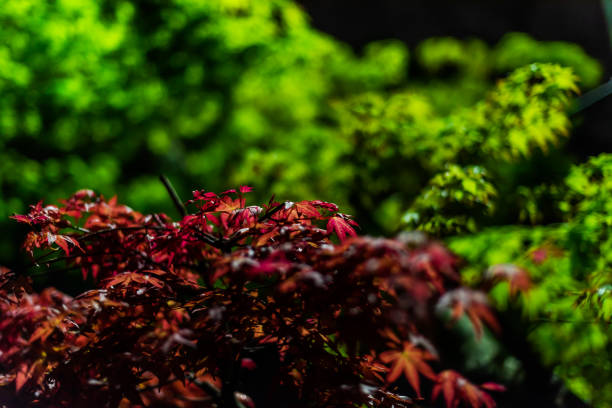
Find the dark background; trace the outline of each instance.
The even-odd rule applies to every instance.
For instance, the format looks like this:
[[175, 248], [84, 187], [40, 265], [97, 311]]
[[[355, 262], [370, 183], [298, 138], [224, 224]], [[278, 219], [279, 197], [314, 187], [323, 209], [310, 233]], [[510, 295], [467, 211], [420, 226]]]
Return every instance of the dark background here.
[[[390, 38], [398, 38], [413, 47], [423, 40], [433, 36], [454, 36], [460, 38], [477, 37], [492, 45], [498, 42], [506, 33], [514, 31], [525, 32], [539, 40], [548, 41], [565, 41], [577, 43], [584, 48], [586, 52], [600, 61], [604, 68], [604, 81], [612, 77], [612, 54], [609, 34], [602, 3], [597, 0], [513, 0], [381, 0], [377, 1], [325, 0], [298, 0], [311, 16], [315, 27], [349, 44], [357, 50], [368, 42]], [[576, 120], [577, 125], [566, 148], [580, 159], [603, 152], [612, 152], [612, 95], [587, 109]]]

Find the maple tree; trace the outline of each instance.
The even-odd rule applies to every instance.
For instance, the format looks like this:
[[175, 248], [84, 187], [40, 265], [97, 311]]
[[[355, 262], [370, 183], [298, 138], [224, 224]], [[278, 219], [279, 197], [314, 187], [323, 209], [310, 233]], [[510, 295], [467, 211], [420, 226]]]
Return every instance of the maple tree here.
[[[494, 328], [496, 323], [481, 293], [460, 287], [456, 259], [447, 249], [417, 232], [390, 239], [356, 236], [357, 223], [331, 203], [320, 201], [282, 202], [271, 200], [263, 206], [247, 205], [244, 195], [250, 191], [249, 186], [220, 193], [195, 190], [189, 204], [195, 210], [176, 222], [163, 214], [144, 215], [118, 203], [116, 198], [107, 200], [90, 190], [80, 190], [58, 206], [35, 204], [27, 214], [12, 217], [32, 227], [23, 245], [38, 266], [51, 275], [75, 268], [92, 287], [73, 297], [49, 286], [35, 294], [25, 276], [2, 268], [0, 275], [0, 397], [21, 406], [78, 407], [86, 406], [131, 407], [155, 406], [202, 407], [307, 406], [410, 406], [436, 398], [442, 389], [447, 406], [493, 407], [495, 403], [487, 391], [504, 389], [494, 384], [475, 385], [454, 371], [444, 370], [434, 343], [436, 312], [445, 306], [470, 317], [477, 332], [482, 332], [481, 318]], [[422, 380], [433, 393], [422, 394]]]

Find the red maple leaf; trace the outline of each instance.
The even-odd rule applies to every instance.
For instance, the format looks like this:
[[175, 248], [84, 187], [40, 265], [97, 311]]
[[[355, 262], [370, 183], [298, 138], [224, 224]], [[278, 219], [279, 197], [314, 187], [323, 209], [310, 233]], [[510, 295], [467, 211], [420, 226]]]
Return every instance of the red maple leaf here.
[[492, 329], [496, 332], [500, 332], [501, 330], [497, 321], [490, 309], [486, 295], [481, 292], [465, 288], [459, 288], [448, 292], [442, 296], [438, 302], [437, 309], [443, 309], [450, 308], [452, 312], [451, 317], [453, 323], [465, 314], [473, 325], [477, 338], [481, 337], [483, 333], [483, 320]]
[[316, 207], [328, 209], [326, 210], [333, 212], [337, 212], [339, 209], [337, 205], [336, 204], [323, 201], [319, 200], [314, 200], [309, 202]]
[[308, 201], [301, 201], [294, 204], [294, 207], [301, 217], [310, 218], [318, 218], [322, 216], [312, 203]]
[[329, 219], [327, 225], [327, 230], [328, 234], [335, 232], [341, 242], [343, 242], [347, 235], [353, 236], [357, 235], [355, 231], [351, 226], [359, 226], [355, 221], [350, 219], [347, 215], [341, 214], [337, 214]]
[[161, 280], [148, 275], [136, 272], [124, 272], [113, 277], [109, 279], [105, 285], [105, 287], [122, 286], [128, 286], [133, 283], [140, 284], [150, 284], [158, 288], [162, 288], [164, 284]]
[[398, 379], [402, 372], [420, 398], [420, 390], [419, 373], [431, 379], [437, 378], [430, 366], [426, 362], [426, 360], [435, 360], [434, 356], [428, 352], [417, 347], [409, 342], [403, 342], [403, 350], [389, 350], [380, 354], [379, 359], [386, 364], [392, 363], [391, 367], [386, 379], [387, 383], [391, 383]]
[[496, 405], [492, 397], [480, 388], [488, 389], [494, 391], [505, 391], [505, 387], [494, 383], [487, 383], [483, 384], [479, 387], [470, 382], [454, 370], [446, 370], [438, 374], [437, 382], [432, 391], [432, 400], [436, 400], [441, 392], [443, 393], [447, 408], [454, 408], [458, 406], [460, 402], [464, 402], [468, 404], [473, 408], [478, 408], [483, 407], [490, 408], [494, 408]]
[[56, 235], [48, 232], [47, 235], [47, 240], [49, 245], [56, 244], [64, 251], [66, 255], [70, 255], [70, 248], [69, 244], [81, 250], [81, 252], [85, 252], [76, 239], [74, 239], [66, 235], [62, 235], [58, 234]]

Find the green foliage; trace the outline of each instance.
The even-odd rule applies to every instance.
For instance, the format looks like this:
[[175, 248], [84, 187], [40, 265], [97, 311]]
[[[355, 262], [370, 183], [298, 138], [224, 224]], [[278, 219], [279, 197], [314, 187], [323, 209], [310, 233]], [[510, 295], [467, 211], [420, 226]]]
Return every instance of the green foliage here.
[[[357, 60], [347, 48], [310, 28], [302, 11], [289, 1], [242, 2], [222, 1], [205, 2], [191, 1], [114, 3], [83, 0], [52, 3], [40, 7], [34, 2], [13, 2], [0, 13], [5, 38], [13, 38], [4, 49], [6, 71], [0, 84], [4, 96], [0, 114], [2, 121], [3, 165], [2, 180], [10, 196], [24, 198], [45, 185], [52, 197], [84, 184], [105, 191], [120, 183], [129, 201], [140, 201], [136, 186], [143, 185], [139, 175], [176, 168], [192, 176], [190, 181], [227, 173], [237, 156], [269, 139], [281, 139], [313, 122], [325, 109], [323, 101], [334, 92], [372, 89], [402, 80], [406, 70], [407, 53], [399, 43], [377, 43], [369, 46], [362, 60]], [[149, 201], [147, 207], [157, 204]]]
[[555, 372], [575, 394], [597, 406], [607, 407], [612, 395], [610, 384], [612, 373], [610, 365], [606, 363], [610, 357], [610, 339], [612, 335], [609, 320], [600, 320], [602, 308], [584, 307], [584, 293], [591, 293], [589, 281], [579, 272], [580, 266], [576, 261], [567, 227], [563, 225], [559, 227], [507, 227], [488, 230], [476, 235], [451, 239], [450, 245], [453, 250], [462, 255], [470, 266], [464, 275], [466, 282], [481, 282], [485, 278], [487, 269], [492, 265], [511, 263], [528, 271], [532, 286], [528, 291], [512, 296], [507, 282], [495, 284], [489, 293], [497, 309], [522, 316], [523, 333], [514, 333], [515, 337], [524, 335], [545, 364], [554, 368]]
[[571, 241], [575, 267], [590, 284], [594, 286], [596, 292], [612, 283], [612, 240], [609, 236], [612, 224], [612, 154], [602, 154], [577, 167], [573, 168], [567, 178], [566, 183], [568, 191], [565, 200], [560, 203], [561, 208], [565, 210], [568, 228], [568, 234]]
[[555, 367], [555, 371], [575, 393], [597, 406], [608, 407], [612, 398], [612, 368], [608, 362], [611, 358], [612, 318], [612, 276], [611, 239], [612, 213], [610, 205], [612, 194], [612, 155], [603, 154], [571, 169], [564, 184], [556, 189], [562, 189], [564, 198], [558, 203], [565, 215], [563, 222], [549, 226], [535, 227], [505, 227], [489, 229], [477, 235], [452, 238], [449, 246], [465, 258], [470, 266], [464, 275], [465, 281], [475, 284], [483, 280], [490, 265], [512, 263], [528, 271], [532, 285], [530, 289], [514, 297], [510, 296], [508, 285], [502, 283], [492, 288], [490, 293], [498, 309], [518, 308], [530, 327], [528, 338], [545, 363]]
[[529, 155], [536, 148], [546, 151], [550, 145], [558, 144], [559, 136], [567, 134], [570, 122], [567, 117], [566, 110], [569, 105], [569, 94], [579, 91], [576, 85], [577, 79], [569, 69], [553, 65], [541, 65], [533, 64], [527, 67], [519, 69], [512, 73], [507, 80], [502, 82], [485, 103], [475, 107], [477, 118], [472, 119], [476, 126], [481, 125], [474, 130], [479, 133], [486, 132], [485, 137], [475, 138], [471, 133], [467, 136], [480, 146], [480, 154], [506, 160]]
[[417, 50], [417, 57], [420, 64], [428, 73], [437, 74], [443, 72], [444, 70], [451, 71], [459, 75], [480, 78], [486, 77], [490, 72], [491, 68], [490, 63], [490, 50], [486, 43], [477, 39], [473, 39], [464, 41], [451, 37], [436, 37], [425, 40], [421, 43]]
[[[445, 233], [476, 229], [475, 220], [455, 219], [462, 210], [459, 204], [449, 213], [443, 212], [450, 208], [430, 201], [433, 195], [419, 197], [432, 177], [444, 171], [449, 164], [453, 163], [462, 167], [476, 164], [490, 171], [491, 186], [486, 187], [486, 206], [489, 212], [494, 206], [493, 192], [497, 182], [503, 180], [508, 189], [518, 188], [503, 177], [513, 169], [524, 166], [524, 159], [536, 152], [542, 153], [559, 144], [568, 132], [570, 124], [566, 111], [570, 104], [570, 95], [576, 91], [575, 78], [570, 69], [548, 64], [534, 64], [517, 70], [491, 90], [487, 96], [475, 106], [459, 108], [449, 116], [437, 114], [426, 95], [406, 90], [390, 94], [387, 98], [372, 93], [360, 95], [338, 104], [341, 136], [319, 146], [322, 152], [334, 151], [340, 145], [344, 159], [342, 169], [348, 167], [351, 171], [326, 174], [326, 181], [337, 179], [338, 191], [345, 191], [360, 220], [392, 230], [397, 228], [399, 211], [415, 200], [420, 211], [429, 206], [431, 214], [420, 218], [421, 222], [434, 222], [429, 225], [420, 227], [427, 231]], [[453, 188], [455, 197], [474, 197], [474, 192], [460, 188]], [[505, 196], [505, 208], [511, 206], [518, 207], [520, 201], [509, 202]], [[373, 210], [383, 203], [382, 213]], [[500, 163], [507, 163], [507, 168], [500, 168]], [[377, 213], [377, 219], [367, 219]], [[413, 226], [415, 218], [409, 213]], [[443, 228], [447, 220], [450, 224]]]
[[608, 214], [612, 213], [612, 202], [609, 201], [612, 194], [612, 155], [608, 154], [603, 154], [592, 158], [588, 162], [573, 168], [569, 174], [566, 181], [568, 190], [565, 201], [560, 203], [561, 209], [565, 211], [569, 219], [591, 225], [600, 224], [602, 228], [610, 225], [610, 220]]
[[[167, 173], [183, 196], [196, 185], [224, 189], [219, 180], [243, 178], [244, 162], [257, 161], [260, 154], [273, 148], [280, 156], [266, 165], [274, 175], [276, 165], [283, 167], [283, 146], [298, 139], [305, 144], [301, 168], [279, 173], [270, 182], [271, 186], [279, 177], [309, 193], [330, 187], [323, 181], [307, 188], [305, 179], [311, 179], [308, 143], [318, 144], [330, 134], [328, 101], [331, 97], [394, 85], [406, 78], [408, 55], [406, 48], [399, 42], [380, 42], [369, 45], [360, 59], [346, 46], [311, 28], [303, 11], [289, 0], [249, 1], [214, 0], [205, 2], [184, 0], [127, 2], [82, 0], [65, 0], [41, 5], [33, 1], [10, 1], [0, 12], [0, 36], [9, 40], [0, 49], [0, 90], [3, 96], [0, 106], [0, 219], [25, 210], [25, 204], [42, 195], [53, 200], [84, 186], [108, 193], [116, 191], [133, 207], [172, 209], [162, 186], [157, 180], [157, 172]], [[318, 180], [330, 169], [324, 167]], [[294, 190], [296, 197], [305, 191]], [[334, 153], [327, 160], [334, 163]]]
[[540, 42], [523, 33], [507, 33], [499, 43], [492, 47], [477, 39], [462, 40], [451, 37], [438, 37], [427, 39], [417, 47], [415, 58], [417, 65], [429, 75], [416, 82], [414, 86], [427, 95], [436, 109], [447, 114], [460, 106], [470, 106], [478, 102], [492, 85], [491, 79], [506, 75], [512, 71], [535, 62], [546, 63], [553, 63], [570, 68], [580, 79], [581, 88], [588, 89], [594, 87], [601, 81], [603, 70], [599, 62], [591, 58], [577, 45], [563, 42]]
[[541, 42], [524, 33], [513, 32], [506, 34], [494, 47], [489, 48], [486, 43], [477, 39], [460, 40], [452, 37], [437, 37], [428, 39], [419, 45], [416, 56], [421, 67], [431, 74], [445, 73], [461, 76], [469, 76], [475, 78], [485, 78], [492, 75], [502, 75], [524, 66], [537, 62], [553, 63], [572, 68], [581, 80], [581, 84], [586, 88], [592, 88], [600, 82], [603, 72], [601, 65], [587, 55], [581, 47], [575, 44], [560, 41], [550, 42]]
[[476, 218], [493, 212], [494, 206], [494, 200], [497, 193], [493, 185], [487, 181], [484, 170], [477, 166], [462, 168], [452, 164], [442, 173], [438, 174], [431, 179], [424, 192], [419, 195], [409, 211], [404, 216], [404, 221], [411, 227], [416, 227], [434, 235], [447, 235], [476, 230], [477, 223]]
[[494, 69], [498, 72], [507, 72], [521, 66], [536, 62], [551, 62], [572, 68], [581, 80], [581, 84], [586, 88], [592, 88], [600, 82], [603, 74], [603, 69], [598, 62], [590, 58], [578, 45], [561, 41], [549, 42], [539, 42], [528, 35], [523, 33], [509, 33], [503, 37], [493, 51]]

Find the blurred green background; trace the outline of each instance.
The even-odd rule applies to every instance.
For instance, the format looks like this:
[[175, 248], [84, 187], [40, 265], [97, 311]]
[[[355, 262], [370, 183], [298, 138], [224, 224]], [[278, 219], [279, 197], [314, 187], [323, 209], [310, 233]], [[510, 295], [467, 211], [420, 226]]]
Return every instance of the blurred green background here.
[[[557, 42], [539, 42], [525, 34], [510, 33], [492, 47], [477, 39], [431, 38], [412, 50], [396, 39], [371, 43], [358, 52], [312, 27], [303, 8], [288, 0], [132, 1], [61, 0], [51, 2], [7, 1], [0, 10], [0, 191], [1, 263], [16, 263], [16, 228], [6, 220], [11, 213], [26, 211], [27, 205], [42, 199], [51, 202], [85, 186], [114, 196], [141, 211], [165, 211], [174, 214], [166, 192], [156, 176], [166, 173], [185, 200], [195, 188], [218, 190], [237, 184], [252, 184], [261, 200], [274, 193], [285, 199], [327, 199], [354, 213], [369, 233], [391, 232], [398, 227], [399, 218], [426, 183], [460, 147], [451, 153], [435, 141], [455, 120], [475, 120], [460, 112], [477, 103], [495, 87], [495, 80], [520, 67], [536, 61], [555, 62], [574, 68], [583, 90], [595, 86], [601, 78], [602, 68], [576, 45]], [[425, 154], [439, 153], [438, 163], [430, 163]], [[392, 128], [401, 119], [401, 129]]]
[[[516, 329], [558, 381], [579, 397], [598, 406], [612, 406], [612, 369], [609, 360], [612, 280], [608, 258], [612, 169], [608, 155], [586, 162], [567, 147], [571, 132], [584, 122], [583, 114], [573, 115], [576, 97], [602, 84], [603, 66], [575, 43], [537, 40], [526, 33], [508, 32], [494, 42], [468, 36], [433, 36], [410, 46], [396, 38], [382, 39], [354, 48], [313, 27], [303, 7], [289, 0], [57, 0], [53, 2], [10, 0], [0, 6], [0, 230], [0, 264], [17, 267], [27, 262], [18, 249], [24, 231], [8, 220], [10, 214], [27, 212], [27, 206], [41, 199], [51, 203], [81, 188], [91, 188], [144, 212], [154, 211], [177, 215], [158, 175], [167, 175], [185, 201], [194, 188], [220, 191], [243, 183], [255, 187], [252, 200], [267, 200], [272, 194], [287, 200], [318, 199], [333, 201], [355, 216], [364, 233], [391, 235], [406, 229], [418, 228], [442, 239], [471, 263], [463, 278], [477, 286], [489, 264], [513, 261], [531, 269], [536, 288], [530, 298], [511, 299], [507, 288], [493, 287], [491, 295], [505, 323], [520, 322]], [[525, 372], [530, 356], [502, 345], [487, 359], [475, 364], [475, 373], [495, 374], [519, 389], [537, 374]], [[534, 264], [529, 254], [544, 245], [564, 255]], [[577, 319], [595, 324], [530, 326], [540, 319]], [[552, 383], [549, 377], [532, 382], [534, 387]]]

